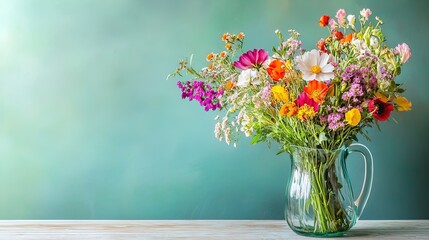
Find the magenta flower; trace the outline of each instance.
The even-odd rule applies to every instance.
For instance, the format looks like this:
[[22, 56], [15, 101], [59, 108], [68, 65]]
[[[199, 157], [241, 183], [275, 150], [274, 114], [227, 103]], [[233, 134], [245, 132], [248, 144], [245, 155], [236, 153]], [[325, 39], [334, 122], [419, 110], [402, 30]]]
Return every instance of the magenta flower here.
[[296, 103], [299, 107], [306, 105], [307, 105], [314, 108], [312, 109], [316, 112], [318, 112], [319, 108], [319, 104], [312, 99], [308, 97], [308, 96], [305, 91], [298, 96]]
[[238, 61], [235, 61], [233, 65], [237, 68], [244, 70], [251, 68], [258, 68], [262, 66], [263, 62], [264, 62], [268, 59], [268, 54], [265, 50], [261, 49], [257, 50], [257, 49], [252, 50], [254, 51], [249, 51], [245, 53], [240, 56]]
[[201, 106], [204, 106], [205, 111], [214, 110], [223, 108], [222, 107], [220, 100], [224, 92], [222, 88], [216, 91], [208, 84], [202, 81], [193, 81], [192, 84], [189, 80], [185, 83], [178, 81], [177, 86], [181, 89], [182, 93], [182, 99], [188, 98], [190, 100], [188, 101], [197, 100]]

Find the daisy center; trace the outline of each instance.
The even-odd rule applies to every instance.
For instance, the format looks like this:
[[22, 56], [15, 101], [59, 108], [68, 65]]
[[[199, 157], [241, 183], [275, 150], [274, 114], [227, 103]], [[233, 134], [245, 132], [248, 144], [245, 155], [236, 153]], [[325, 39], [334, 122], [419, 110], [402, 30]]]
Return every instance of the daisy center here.
[[317, 65], [311, 67], [311, 71], [313, 74], [317, 74], [321, 73], [321, 67]]

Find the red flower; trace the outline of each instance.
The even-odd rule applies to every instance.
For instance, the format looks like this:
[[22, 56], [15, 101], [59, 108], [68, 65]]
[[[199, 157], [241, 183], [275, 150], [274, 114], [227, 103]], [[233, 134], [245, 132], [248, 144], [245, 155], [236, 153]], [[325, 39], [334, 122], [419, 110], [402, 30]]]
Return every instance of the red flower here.
[[317, 45], [318, 49], [323, 52], [326, 53], [327, 53], [327, 50], [325, 45], [325, 41], [323, 38], [319, 40], [316, 45]]
[[319, 24], [322, 28], [323, 27], [327, 26], [329, 21], [330, 17], [326, 15], [323, 15], [320, 17]]
[[333, 36], [335, 37], [339, 40], [343, 39], [344, 36], [342, 32], [338, 30], [334, 30], [332, 33], [332, 37]]
[[394, 108], [393, 104], [387, 103], [388, 102], [384, 102], [379, 98], [375, 98], [369, 102], [368, 107], [369, 110], [372, 114], [374, 118], [380, 121], [386, 121], [389, 117], [391, 112]]

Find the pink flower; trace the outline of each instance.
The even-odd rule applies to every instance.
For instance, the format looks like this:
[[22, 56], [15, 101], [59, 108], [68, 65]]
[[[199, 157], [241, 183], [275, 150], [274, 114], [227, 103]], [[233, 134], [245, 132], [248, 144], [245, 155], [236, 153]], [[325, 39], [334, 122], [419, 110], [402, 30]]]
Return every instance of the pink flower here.
[[268, 56], [268, 54], [265, 50], [261, 49], [257, 50], [257, 49], [252, 50], [254, 51], [249, 51], [245, 53], [240, 56], [238, 61], [235, 61], [233, 65], [237, 68], [244, 70], [251, 68], [257, 68], [261, 67], [263, 63], [267, 60]]
[[309, 97], [308, 96], [306, 92], [302, 92], [298, 97], [296, 101], [296, 104], [300, 107], [306, 105], [307, 105], [314, 108], [312, 109], [316, 112], [317, 112], [319, 108], [319, 104]]
[[344, 9], [339, 9], [336, 14], [336, 18], [338, 19], [338, 23], [341, 25], [345, 25], [346, 23], [346, 13]]
[[332, 31], [336, 28], [336, 23], [334, 19], [330, 19], [329, 22], [331, 32]]
[[366, 9], [365, 8], [360, 11], [361, 16], [365, 18], [366, 19], [370, 18], [369, 17], [372, 13], [370, 9], [368, 9], [370, 8]]
[[403, 44], [399, 44], [395, 49], [395, 53], [396, 51], [400, 56], [401, 63], [404, 63], [408, 61], [408, 60], [412, 55], [409, 46], [405, 43], [401, 43]]

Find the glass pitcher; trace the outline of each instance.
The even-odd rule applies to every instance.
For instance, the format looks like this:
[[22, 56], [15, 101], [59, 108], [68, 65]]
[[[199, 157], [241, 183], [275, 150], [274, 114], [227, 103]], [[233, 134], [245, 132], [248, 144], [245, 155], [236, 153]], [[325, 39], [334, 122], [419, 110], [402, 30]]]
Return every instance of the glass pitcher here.
[[[371, 190], [373, 170], [373, 163], [372, 156], [368, 148], [361, 144], [352, 144], [348, 147], [344, 146], [335, 151], [302, 147], [296, 146], [292, 146], [291, 161], [292, 166], [290, 179], [286, 191], [286, 198], [285, 217], [292, 230], [301, 235], [322, 237], [337, 236], [342, 235], [354, 225], [361, 215], [369, 196]], [[360, 153], [365, 162], [365, 175], [362, 189], [357, 199], [354, 198], [352, 188], [346, 166], [347, 156], [354, 153]]]

